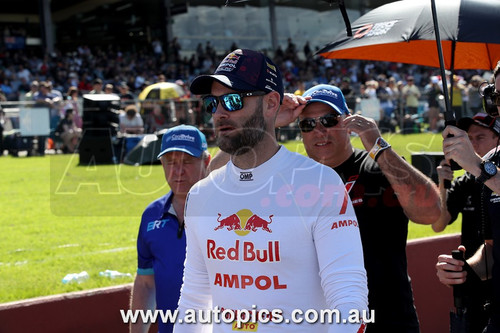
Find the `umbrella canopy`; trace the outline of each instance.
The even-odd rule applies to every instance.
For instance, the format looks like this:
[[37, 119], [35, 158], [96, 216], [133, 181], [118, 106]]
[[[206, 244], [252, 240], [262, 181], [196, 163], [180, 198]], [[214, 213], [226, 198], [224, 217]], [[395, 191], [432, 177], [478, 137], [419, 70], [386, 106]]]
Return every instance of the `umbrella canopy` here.
[[176, 83], [166, 82], [160, 82], [148, 86], [139, 94], [138, 99], [141, 100], [151, 99], [162, 100], [177, 98], [182, 97], [185, 93], [183, 88]]
[[[430, 1], [422, 0], [404, 0], [386, 4], [367, 13], [352, 23], [353, 37], [346, 36], [345, 32], [339, 33], [331, 43], [316, 52], [327, 58], [348, 59], [357, 59], [408, 63], [433, 67], [440, 67], [435, 37]], [[500, 58], [500, 35], [499, 30], [500, 0], [435, 0], [439, 27], [439, 32], [442, 42], [444, 62], [447, 69], [480, 69], [491, 70]]]

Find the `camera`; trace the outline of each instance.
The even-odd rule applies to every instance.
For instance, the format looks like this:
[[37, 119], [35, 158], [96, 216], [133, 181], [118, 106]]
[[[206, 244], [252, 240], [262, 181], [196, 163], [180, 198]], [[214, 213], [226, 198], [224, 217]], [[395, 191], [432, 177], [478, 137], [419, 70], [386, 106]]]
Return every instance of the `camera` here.
[[479, 93], [482, 97], [482, 102], [484, 111], [489, 115], [493, 117], [499, 116], [498, 108], [497, 105], [500, 98], [499, 94], [495, 90], [495, 85], [487, 82], [484, 82], [478, 87]]

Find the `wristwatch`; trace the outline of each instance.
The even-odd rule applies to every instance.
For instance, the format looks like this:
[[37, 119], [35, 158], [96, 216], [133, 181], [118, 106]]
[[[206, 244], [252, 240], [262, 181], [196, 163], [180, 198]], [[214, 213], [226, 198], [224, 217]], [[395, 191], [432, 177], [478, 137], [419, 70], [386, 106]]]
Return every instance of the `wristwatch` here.
[[376, 161], [379, 155], [382, 151], [391, 147], [391, 145], [381, 137], [378, 137], [374, 145], [371, 150], [370, 149], [369, 155], [372, 159]]
[[481, 173], [476, 179], [478, 182], [483, 183], [497, 174], [497, 167], [494, 162], [490, 161], [485, 161], [483, 160], [480, 165]]

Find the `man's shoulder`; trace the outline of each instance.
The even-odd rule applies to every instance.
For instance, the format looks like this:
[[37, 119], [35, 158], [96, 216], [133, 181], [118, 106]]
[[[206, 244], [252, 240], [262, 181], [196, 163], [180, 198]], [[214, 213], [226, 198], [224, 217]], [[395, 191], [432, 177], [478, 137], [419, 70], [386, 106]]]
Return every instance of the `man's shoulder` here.
[[221, 167], [212, 171], [204, 178], [195, 183], [191, 188], [189, 192], [190, 194], [199, 193], [202, 191], [210, 191], [215, 188], [223, 182], [226, 176], [226, 172], [227, 164]]
[[281, 148], [283, 153], [281, 156], [284, 162], [301, 165], [299, 164], [315, 166], [317, 165], [322, 166], [325, 166], [309, 157], [304, 155], [297, 152], [293, 152], [289, 150], [285, 147], [284, 146]]
[[290, 174], [291, 178], [290, 180], [294, 182], [299, 181], [297, 177], [302, 179], [303, 182], [312, 182], [311, 184], [315, 183], [315, 180], [321, 180], [321, 185], [336, 184], [342, 181], [336, 171], [332, 168], [316, 161], [311, 158], [298, 153], [288, 151], [289, 157], [287, 160], [289, 162], [282, 164], [286, 171], [285, 174]]
[[143, 217], [151, 215], [155, 215], [155, 214], [163, 212], [165, 205], [171, 194], [171, 192], [170, 192], [165, 195], [161, 197], [156, 199], [152, 202], [148, 204], [143, 213]]
[[343, 163], [340, 167], [345, 174], [345, 172], [355, 174], [369, 174], [371, 179], [375, 179], [375, 177], [385, 177], [377, 162], [372, 159], [367, 151], [361, 149], [355, 148], [353, 155], [350, 159]]

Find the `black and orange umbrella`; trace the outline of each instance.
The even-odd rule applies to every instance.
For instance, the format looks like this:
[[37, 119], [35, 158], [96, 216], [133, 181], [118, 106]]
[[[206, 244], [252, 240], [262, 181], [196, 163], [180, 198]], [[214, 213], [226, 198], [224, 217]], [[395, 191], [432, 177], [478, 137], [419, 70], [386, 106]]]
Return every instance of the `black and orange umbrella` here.
[[[354, 21], [352, 25], [353, 35], [349, 36], [344, 32], [338, 34], [333, 41], [322, 48], [317, 53], [326, 58], [347, 59], [356, 59], [407, 63], [440, 68], [443, 75], [445, 68], [453, 72], [457, 69], [479, 69], [492, 70], [500, 58], [500, 0], [404, 0], [390, 3], [374, 9]], [[449, 99], [445, 91], [446, 109], [446, 121], [453, 124], [455, 117], [449, 106]]]
[[[390, 3], [374, 9], [362, 16], [352, 23], [353, 37], [348, 37], [345, 32], [339, 33], [332, 42], [316, 52], [327, 58], [348, 59], [356, 59], [397, 62], [436, 67], [440, 67], [436, 46], [436, 38], [430, 1], [426, 0], [404, 0]], [[436, 0], [437, 15], [445, 65], [447, 69], [480, 69], [491, 70], [500, 58], [500, 0]]]

